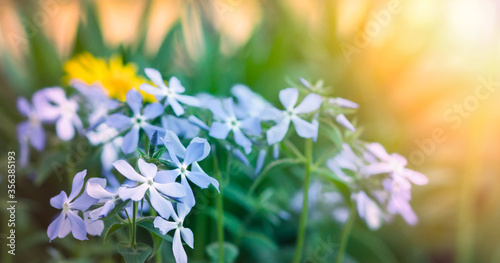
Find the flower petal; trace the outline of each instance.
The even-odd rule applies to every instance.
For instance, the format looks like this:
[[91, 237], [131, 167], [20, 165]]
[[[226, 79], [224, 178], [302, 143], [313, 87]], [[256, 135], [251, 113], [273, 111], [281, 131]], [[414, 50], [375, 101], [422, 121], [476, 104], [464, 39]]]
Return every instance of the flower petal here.
[[23, 115], [27, 117], [31, 114], [31, 108], [30, 104], [27, 99], [23, 97], [19, 97], [17, 101], [17, 108], [19, 112]]
[[154, 210], [155, 209], [158, 213], [158, 214], [164, 218], [169, 218], [173, 213], [173, 208], [170, 201], [161, 196], [158, 192], [154, 187], [150, 187], [149, 190], [151, 204]]
[[288, 130], [290, 122], [290, 119], [284, 119], [276, 125], [269, 129], [266, 134], [267, 136], [267, 140], [269, 145], [272, 145], [276, 143], [281, 142], [284, 138]]
[[176, 260], [176, 263], [187, 263], [187, 256], [182, 244], [181, 240], [180, 231], [177, 229], [175, 232], [173, 240], [173, 248], [172, 246], [174, 256]]
[[197, 172], [189, 171], [187, 174], [187, 178], [192, 182], [201, 188], [207, 188], [211, 183], [210, 176], [203, 172]]
[[113, 165], [117, 171], [127, 178], [133, 181], [140, 182], [146, 182], [146, 178], [137, 173], [131, 165], [124, 160], [118, 160], [113, 163]]
[[132, 121], [130, 117], [128, 117], [121, 113], [116, 113], [109, 116], [106, 121], [106, 124], [113, 128], [114, 128], [120, 131], [123, 130], [130, 128], [132, 125]]
[[297, 88], [288, 88], [281, 90], [279, 94], [279, 98], [282, 104], [287, 110], [292, 109], [293, 109], [296, 104], [298, 99], [299, 93]]
[[139, 169], [143, 176], [149, 178], [153, 178], [155, 177], [158, 170], [157, 166], [154, 164], [145, 162], [143, 159], [139, 159], [138, 161], [138, 165]]
[[294, 123], [295, 129], [297, 133], [300, 137], [307, 138], [311, 138], [315, 137], [318, 133], [318, 126], [312, 123], [310, 123], [296, 116], [297, 117], [292, 118], [292, 122]]
[[175, 169], [173, 170], [164, 170], [158, 171], [156, 176], [155, 178], [155, 182], [163, 184], [166, 183], [170, 183], [175, 182], [176, 178], [181, 174], [180, 169]]
[[142, 104], [143, 100], [142, 96], [138, 91], [134, 89], [130, 89], [127, 93], [126, 98], [127, 103], [132, 110], [135, 116], [140, 115], [140, 109], [142, 108]]
[[170, 197], [179, 198], [186, 196], [186, 191], [182, 185], [178, 183], [168, 183], [164, 184], [158, 183], [154, 183], [153, 186], [159, 191], [163, 194]]
[[336, 116], [336, 121], [343, 126], [349, 130], [353, 132], [357, 131], [356, 130], [354, 126], [350, 123], [344, 114], [340, 114]]
[[176, 94], [176, 99], [184, 104], [189, 105], [195, 107], [200, 107], [201, 105], [201, 101], [197, 98], [192, 96]]
[[119, 196], [123, 201], [130, 199], [134, 201], [139, 201], [144, 198], [145, 192], [148, 190], [149, 186], [147, 183], [144, 183], [140, 185], [135, 187], [124, 187], [120, 188], [119, 192]]
[[[195, 204], [196, 203], [193, 191], [190, 185], [185, 176], [182, 176], [181, 179], [181, 184], [184, 188], [186, 191], [186, 196], [182, 198], [183, 204], [189, 206], [189, 207], [193, 207]], [[179, 211], [179, 203], [177, 206], [177, 210]]]
[[185, 89], [181, 84], [181, 82], [174, 76], [169, 79], [168, 84], [169, 88], [173, 90], [177, 93], [182, 93], [186, 90]]
[[428, 179], [424, 174], [418, 172], [405, 168], [403, 170], [403, 175], [409, 180], [413, 183], [419, 185], [423, 185], [427, 184], [429, 180]]
[[231, 129], [227, 124], [219, 122], [213, 122], [211, 127], [209, 135], [217, 139], [225, 139], [228, 135], [228, 134], [231, 130]]
[[183, 108], [174, 97], [170, 96], [167, 99], [168, 104], [172, 107], [173, 110], [176, 115], [176, 116], [180, 116], [184, 114], [184, 110]]
[[154, 84], [162, 88], [166, 88], [165, 83], [164, 85], [163, 79], [159, 71], [155, 69], [151, 68], [145, 68], [145, 73], [148, 77]]
[[64, 221], [65, 217], [64, 213], [60, 213], [58, 217], [50, 224], [47, 230], [47, 234], [49, 238], [49, 241], [51, 241], [57, 237], [60, 231], [62, 225]]
[[152, 103], [147, 105], [146, 105], [143, 110], [143, 117], [147, 120], [155, 119], [157, 117], [161, 115], [164, 111], [162, 104], [158, 103]]
[[158, 216], [154, 219], [154, 227], [159, 229], [160, 233], [164, 235], [165, 235], [170, 231], [177, 228], [177, 223], [175, 222], [168, 221]]
[[127, 154], [131, 153], [135, 151], [137, 147], [139, 139], [139, 126], [133, 126], [131, 130], [124, 136], [122, 146], [121, 146], [123, 153]]
[[251, 152], [252, 148], [252, 144], [250, 140], [242, 133], [240, 129], [234, 129], [233, 132], [236, 143], [244, 148], [246, 154], [248, 154]]
[[85, 224], [82, 218], [79, 217], [76, 213], [71, 210], [67, 210], [67, 215], [69, 219], [71, 227], [71, 231], [74, 237], [79, 240], [86, 240], [88, 239], [86, 235], [87, 233]]
[[194, 241], [193, 232], [188, 228], [181, 228], [181, 232], [182, 238], [187, 245], [194, 249]]
[[47, 229], [47, 236], [49, 237], [49, 241], [50, 241], [54, 240], [57, 236], [58, 234], [64, 219], [64, 214], [62, 213], [60, 213], [58, 217], [52, 221]]
[[74, 136], [75, 132], [72, 121], [70, 118], [62, 117], [61, 116], [56, 123], [56, 132], [58, 136], [61, 140], [66, 141], [71, 140]]
[[201, 157], [205, 154], [205, 143], [193, 141], [192, 140], [186, 149], [186, 151], [184, 161], [183, 163], [186, 165], [189, 165], [196, 161], [199, 161]]
[[174, 132], [170, 130], [166, 130], [164, 138], [164, 142], [166, 142], [171, 143], [171, 147], [177, 156], [184, 158], [185, 153], [186, 149], [182, 144], [178, 136]]
[[65, 191], [61, 191], [60, 194], [57, 195], [51, 198], [50, 201], [51, 206], [58, 209], [62, 209], [64, 202], [68, 201], [67, 200], [67, 193], [66, 195]]
[[85, 192], [75, 200], [69, 204], [69, 206], [70, 208], [75, 210], [84, 211], [88, 209], [89, 207], [98, 202], [98, 199], [93, 198], [90, 196], [89, 196], [87, 192]]
[[158, 88], [146, 83], [140, 85], [139, 89], [149, 94], [153, 95], [158, 99], [160, 100], [166, 96], [164, 90], [163, 90], [160, 88]]
[[261, 149], [259, 152], [256, 164], [255, 171], [255, 175], [261, 174], [260, 173], [263, 167], [267, 154], [267, 149]]
[[259, 136], [262, 130], [261, 126], [260, 121], [258, 118], [254, 117], [255, 118], [249, 118], [245, 119], [240, 122], [242, 130], [243, 129], [248, 135], [252, 135]]
[[321, 105], [321, 96], [317, 94], [313, 93], [307, 95], [302, 101], [295, 109], [295, 113], [300, 114], [308, 113], [317, 110]]
[[213, 99], [208, 103], [208, 107], [216, 119], [222, 121], [228, 118], [229, 118], [229, 116], [226, 111], [223, 107], [222, 102], [220, 99], [216, 98], [217, 99]]
[[84, 179], [87, 173], [87, 170], [83, 170], [75, 175], [75, 176], [72, 183], [72, 190], [68, 198], [68, 201], [72, 201], [80, 192], [82, 188], [84, 183]]

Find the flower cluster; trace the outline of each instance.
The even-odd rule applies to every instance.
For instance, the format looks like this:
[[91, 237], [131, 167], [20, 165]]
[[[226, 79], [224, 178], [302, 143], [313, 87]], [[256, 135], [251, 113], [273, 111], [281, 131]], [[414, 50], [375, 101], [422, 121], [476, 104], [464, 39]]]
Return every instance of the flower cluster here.
[[[282, 107], [277, 108], [244, 85], [234, 85], [229, 98], [219, 98], [208, 94], [186, 95], [186, 89], [178, 78], [172, 77], [166, 82], [158, 70], [147, 68], [144, 73], [151, 81], [143, 80], [139, 87], [129, 87], [124, 96], [111, 94], [110, 89], [76, 78], [71, 80], [73, 89], [66, 90], [58, 87], [45, 88], [34, 94], [32, 105], [23, 97], [18, 100], [19, 111], [29, 119], [17, 126], [23, 166], [28, 163], [30, 143], [39, 152], [46, 146], [44, 124], [55, 124], [56, 135], [63, 141], [71, 140], [77, 133], [87, 137], [91, 145], [101, 146], [102, 178], [96, 177], [85, 181], [86, 170], [76, 174], [73, 180], [73, 187], [69, 196], [64, 191], [50, 200], [50, 205], [63, 211], [50, 225], [47, 232], [50, 240], [63, 237], [72, 232], [75, 239], [86, 240], [88, 235], [100, 235], [104, 230], [103, 219], [115, 220], [119, 226], [132, 225], [132, 234], [137, 225], [145, 227], [143, 222], [150, 222], [163, 237], [173, 230], [172, 248], [176, 262], [188, 262], [181, 240], [194, 249], [193, 231], [185, 227], [187, 217], [196, 203], [196, 188], [205, 189], [211, 185], [219, 192], [220, 182], [212, 177], [217, 173], [217, 149], [223, 149], [229, 158], [234, 157], [253, 171], [253, 177], [262, 173], [269, 159], [266, 154], [271, 150], [275, 159], [279, 158], [282, 149], [306, 165], [312, 162], [310, 155], [304, 156], [290, 141], [303, 138], [316, 143], [321, 129], [330, 134], [327, 128], [338, 129], [337, 124], [345, 127], [346, 132], [353, 134], [356, 130], [344, 115], [359, 107], [356, 103], [340, 98], [331, 97], [321, 81], [313, 85], [301, 78], [302, 85], [281, 90], [278, 97]], [[355, 143], [343, 144], [340, 152], [325, 163], [331, 170], [330, 175], [336, 177], [352, 190], [351, 198], [357, 205], [359, 214], [371, 228], [376, 228], [398, 213], [410, 224], [415, 224], [418, 220], [409, 203], [411, 196], [411, 183], [427, 184], [426, 176], [406, 168], [406, 159], [396, 154], [388, 154], [380, 144], [366, 144], [356, 139]], [[206, 159], [213, 159], [213, 166], [207, 165]], [[269, 163], [268, 168], [276, 164]], [[76, 63], [72, 68], [79, 68]]]

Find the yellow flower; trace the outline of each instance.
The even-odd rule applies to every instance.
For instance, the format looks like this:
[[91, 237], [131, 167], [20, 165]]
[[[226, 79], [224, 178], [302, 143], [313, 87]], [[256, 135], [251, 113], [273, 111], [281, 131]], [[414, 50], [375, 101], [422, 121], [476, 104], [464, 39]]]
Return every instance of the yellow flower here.
[[[121, 101], [125, 101], [127, 92], [132, 88], [138, 90], [140, 85], [144, 83], [150, 83], [145, 79], [137, 74], [137, 67], [134, 63], [123, 64], [123, 59], [119, 56], [113, 56], [107, 63], [104, 59], [94, 57], [91, 53], [85, 52], [67, 61], [64, 66], [65, 75], [64, 80], [68, 84], [72, 79], [77, 79], [87, 84], [93, 84], [101, 86], [103, 90], [109, 97], [117, 99]], [[153, 96], [140, 91], [145, 101], [150, 102], [156, 101]]]

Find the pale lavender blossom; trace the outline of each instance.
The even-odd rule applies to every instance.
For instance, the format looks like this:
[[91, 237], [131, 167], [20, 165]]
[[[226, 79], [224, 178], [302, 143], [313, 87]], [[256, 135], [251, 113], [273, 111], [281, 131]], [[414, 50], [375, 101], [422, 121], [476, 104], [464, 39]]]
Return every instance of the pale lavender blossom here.
[[109, 126], [115, 128], [120, 131], [124, 131], [130, 129], [128, 133], [124, 136], [122, 146], [122, 151], [126, 154], [132, 153], [138, 146], [140, 130], [144, 130], [148, 137], [151, 137], [155, 131], [163, 132], [163, 128], [147, 123], [150, 121], [161, 115], [164, 111], [164, 109], [160, 103], [152, 103], [147, 105], [142, 109], [143, 96], [138, 91], [131, 89], [127, 94], [127, 103], [132, 110], [134, 116], [129, 117], [121, 113], [116, 113], [108, 117], [107, 123]]
[[140, 89], [144, 91], [149, 94], [154, 95], [157, 100], [160, 101], [165, 100], [164, 103], [165, 107], [169, 105], [171, 106], [175, 114], [179, 116], [184, 114], [184, 109], [179, 102], [191, 106], [198, 107], [202, 104], [200, 102], [197, 98], [187, 95], [183, 95], [185, 88], [181, 84], [179, 80], [175, 77], [171, 77], [168, 83], [168, 87], [164, 82], [163, 79], [159, 71], [151, 68], [146, 68], [145, 71], [146, 74], [157, 87], [155, 87], [149, 84], [145, 83], [140, 86]]
[[270, 145], [280, 142], [284, 139], [290, 125], [290, 121], [294, 123], [295, 129], [299, 136], [305, 138], [314, 138], [318, 132], [318, 122], [310, 123], [297, 116], [300, 114], [311, 113], [318, 109], [321, 105], [321, 96], [317, 94], [312, 93], [306, 96], [300, 104], [295, 108], [299, 95], [299, 91], [295, 88], [288, 88], [280, 91], [279, 95], [281, 103], [284, 105], [285, 110], [281, 112], [281, 117], [277, 125], [271, 128], [267, 132], [267, 140]]
[[129, 199], [136, 201], [142, 200], [148, 191], [152, 207], [162, 216], [166, 218], [170, 217], [173, 211], [171, 202], [164, 198], [175, 199], [183, 197], [186, 195], [186, 191], [182, 185], [172, 181], [168, 181], [163, 183], [157, 182], [157, 178], [165, 177], [165, 173], [170, 171], [158, 171], [156, 165], [148, 163], [141, 159], [138, 159], [138, 166], [141, 174], [135, 171], [133, 167], [124, 160], [117, 160], [113, 165], [121, 174], [132, 181], [136, 182], [137, 186], [128, 186], [124, 187], [119, 190], [119, 197], [125, 201]]
[[33, 105], [31, 105], [26, 98], [22, 97], [18, 98], [17, 103], [18, 112], [29, 119], [18, 124], [17, 129], [17, 135], [20, 146], [20, 165], [24, 166], [28, 164], [29, 156], [29, 143], [38, 151], [42, 151], [45, 147], [46, 137], [42, 124], [46, 119], [41, 113], [42, 110], [40, 101], [42, 95], [43, 97], [42, 91], [38, 91], [33, 96]]
[[[183, 146], [178, 137], [174, 132], [167, 130], [163, 142], [167, 148], [171, 160], [177, 168], [169, 171], [163, 171], [162, 175], [158, 177], [158, 182], [174, 182], [179, 175], [181, 176], [181, 183], [186, 190], [186, 194], [185, 201], [189, 207], [193, 207], [195, 204], [195, 200], [193, 192], [187, 180], [188, 180], [202, 188], [207, 188], [211, 183], [217, 190], [219, 186], [219, 182], [205, 173], [199, 165], [198, 162], [206, 158], [210, 152], [210, 146], [206, 140], [202, 138], [196, 137], [192, 139], [187, 148]], [[182, 158], [182, 162], [177, 158]]]
[[363, 173], [370, 175], [378, 174], [383, 173], [387, 173], [394, 179], [399, 178], [402, 180], [408, 181], [418, 185], [423, 185], [428, 183], [428, 180], [426, 176], [418, 172], [406, 168], [407, 162], [406, 158], [398, 154], [394, 153], [389, 155], [386, 151], [383, 146], [378, 143], [371, 143], [366, 146], [367, 150], [377, 157], [378, 161], [367, 166], [363, 168]]
[[189, 212], [191, 208], [187, 204], [183, 203], [177, 203], [177, 214], [172, 212], [172, 217], [174, 221], [168, 221], [161, 217], [156, 217], [154, 221], [154, 226], [159, 229], [161, 234], [166, 235], [170, 231], [175, 229], [174, 235], [173, 237], [172, 248], [176, 263], [187, 263], [188, 259], [185, 251], [182, 244], [181, 237], [188, 246], [194, 249], [194, 241], [193, 232], [189, 228], [185, 228], [183, 225], [186, 216]]
[[242, 119], [237, 118], [234, 111], [233, 100], [231, 97], [223, 100], [215, 99], [209, 103], [209, 108], [212, 112], [215, 119], [211, 126], [209, 135], [218, 139], [226, 139], [228, 135], [232, 130], [235, 142], [244, 148], [246, 154], [250, 153], [252, 149], [252, 142], [244, 134], [258, 136], [261, 132], [260, 120], [256, 117], [246, 117]]
[[92, 198], [84, 191], [80, 197], [76, 198], [83, 188], [85, 175], [88, 172], [85, 170], [76, 174], [73, 180], [71, 193], [68, 197], [65, 191], [61, 191], [61, 193], [51, 198], [50, 201], [51, 206], [58, 209], [62, 209], [62, 211], [58, 217], [49, 225], [47, 232], [50, 242], [57, 237], [62, 238], [71, 232], [72, 232], [74, 237], [79, 240], [87, 240], [86, 236], [87, 232], [86, 226], [84, 220], [78, 215], [78, 211], [84, 211], [97, 202], [97, 199]]
[[55, 121], [56, 131], [59, 138], [64, 141], [71, 140], [75, 134], [75, 129], [80, 132], [83, 130], [82, 123], [77, 113], [79, 107], [75, 98], [67, 98], [63, 89], [59, 87], [44, 88], [42, 91], [43, 96], [41, 97], [39, 110], [44, 119]]

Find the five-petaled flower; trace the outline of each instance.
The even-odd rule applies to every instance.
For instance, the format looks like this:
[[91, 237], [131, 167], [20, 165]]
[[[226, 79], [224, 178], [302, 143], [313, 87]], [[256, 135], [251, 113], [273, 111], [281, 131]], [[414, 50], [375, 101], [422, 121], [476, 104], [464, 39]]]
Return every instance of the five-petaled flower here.
[[208, 107], [213, 113], [215, 120], [212, 124], [209, 135], [218, 139], [226, 139], [230, 131], [233, 131], [234, 139], [238, 145], [242, 146], [247, 154], [251, 152], [252, 142], [245, 136], [243, 132], [249, 135], [260, 135], [261, 129], [260, 120], [256, 117], [250, 117], [243, 119], [238, 119], [234, 113], [233, 98], [228, 98], [221, 101], [217, 99], [212, 100]]
[[[185, 187], [187, 194], [184, 201], [186, 202], [189, 207], [193, 207], [195, 203], [194, 195], [187, 179], [202, 188], [206, 188], [211, 184], [218, 189], [219, 185], [219, 182], [205, 173], [199, 165], [198, 162], [206, 158], [210, 152], [210, 146], [205, 139], [197, 137], [193, 138], [187, 148], [183, 146], [176, 134], [171, 131], [167, 130], [163, 141], [168, 150], [169, 156], [176, 167], [174, 170], [162, 171], [165, 176], [158, 179], [159, 182], [170, 182], [175, 181], [178, 176], [181, 175], [181, 184]], [[182, 158], [182, 163], [178, 158]]]
[[108, 125], [121, 131], [131, 129], [123, 138], [122, 149], [125, 154], [132, 153], [137, 147], [139, 140], [139, 135], [140, 129], [144, 130], [149, 138], [151, 137], [155, 131], [163, 132], [163, 128], [148, 123], [148, 121], [152, 120], [161, 115], [164, 111], [164, 109], [160, 103], [152, 103], [145, 106], [141, 113], [143, 99], [141, 95], [138, 91], [131, 89], [127, 94], [127, 103], [133, 112], [133, 116], [129, 117], [121, 113], [116, 113], [110, 116], [107, 121]]
[[281, 90], [279, 94], [279, 98], [285, 109], [282, 113], [282, 115], [278, 123], [267, 131], [267, 140], [270, 145], [277, 143], [283, 140], [289, 128], [290, 122], [293, 122], [296, 130], [299, 136], [305, 138], [315, 138], [318, 133], [318, 126], [317, 122], [310, 123], [297, 116], [300, 114], [310, 113], [318, 109], [321, 105], [321, 96], [317, 94], [312, 93], [306, 96], [300, 104], [296, 108], [295, 106], [298, 100], [299, 92], [297, 88], [286, 88], [288, 89]]
[[50, 201], [51, 206], [58, 209], [62, 209], [62, 211], [58, 217], [49, 225], [47, 232], [50, 242], [57, 237], [62, 238], [71, 232], [72, 232], [74, 237], [79, 240], [87, 240], [86, 234], [87, 234], [86, 226], [84, 220], [78, 215], [78, 211], [84, 211], [98, 201], [91, 197], [85, 192], [80, 197], [76, 198], [82, 189], [84, 184], [84, 180], [87, 170], [77, 173], [73, 179], [72, 190], [68, 198], [66, 191], [61, 191], [61, 193], [51, 198]]
[[146, 68], [145, 71], [146, 74], [157, 87], [155, 87], [149, 84], [145, 83], [140, 86], [140, 89], [144, 91], [149, 94], [154, 95], [158, 101], [165, 99], [164, 103], [165, 107], [169, 105], [171, 106], [175, 114], [179, 116], [184, 114], [184, 109], [179, 102], [195, 107], [199, 107], [201, 103], [197, 98], [187, 95], [183, 95], [185, 88], [181, 84], [179, 80], [175, 77], [171, 77], [168, 83], [168, 86], [165, 84], [161, 75], [157, 70], [150, 68]]
[[153, 208], [163, 217], [168, 218], [173, 211], [171, 203], [165, 197], [172, 199], [177, 199], [186, 196], [186, 191], [182, 185], [173, 181], [162, 183], [156, 181], [159, 178], [165, 177], [168, 171], [158, 171], [157, 165], [145, 162], [143, 159], [138, 159], [138, 166], [141, 174], [135, 171], [133, 167], [124, 160], [119, 160], [113, 163], [114, 167], [124, 176], [132, 181], [137, 182], [136, 186], [123, 187], [119, 191], [119, 196], [123, 201], [130, 199], [134, 201], [139, 201], [143, 199], [147, 191], [149, 191], [149, 197]]

